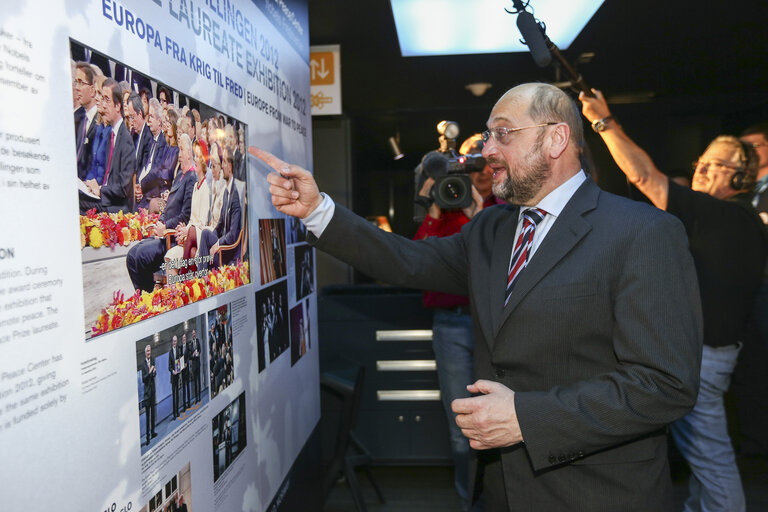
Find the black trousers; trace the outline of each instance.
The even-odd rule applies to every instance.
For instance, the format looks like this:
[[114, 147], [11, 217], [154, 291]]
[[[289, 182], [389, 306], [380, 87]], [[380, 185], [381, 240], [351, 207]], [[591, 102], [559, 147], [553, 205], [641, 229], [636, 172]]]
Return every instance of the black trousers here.
[[150, 442], [151, 436], [155, 434], [156, 416], [156, 402], [154, 395], [144, 400], [145, 414], [145, 428], [146, 432], [147, 444]]

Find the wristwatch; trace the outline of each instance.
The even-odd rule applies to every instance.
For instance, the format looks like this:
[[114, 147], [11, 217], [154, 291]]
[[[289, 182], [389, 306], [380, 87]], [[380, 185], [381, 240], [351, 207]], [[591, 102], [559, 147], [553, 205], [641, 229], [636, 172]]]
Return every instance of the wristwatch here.
[[599, 133], [603, 131], [607, 128], [607, 122], [613, 119], [612, 114], [601, 119], [598, 119], [592, 122], [592, 128], [594, 132]]

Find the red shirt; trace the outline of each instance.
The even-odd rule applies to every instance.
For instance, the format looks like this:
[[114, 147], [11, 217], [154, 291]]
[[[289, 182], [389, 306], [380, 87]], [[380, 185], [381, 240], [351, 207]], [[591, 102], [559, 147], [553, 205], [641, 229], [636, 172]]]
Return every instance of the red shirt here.
[[[427, 215], [413, 238], [416, 240], [434, 236], [441, 237], [449, 236], [459, 232], [462, 226], [471, 220], [460, 210], [449, 210], [443, 212], [440, 219], [435, 219]], [[448, 308], [470, 304], [467, 296], [449, 294], [440, 292], [430, 291], [424, 291], [423, 303], [425, 307], [431, 307]]]
[[[462, 226], [471, 220], [460, 210], [449, 210], [443, 212], [440, 219], [435, 219], [428, 215], [426, 215], [424, 220], [414, 236], [414, 240], [425, 239], [432, 236], [441, 237], [449, 236], [459, 232]], [[470, 304], [467, 296], [450, 294], [432, 291], [424, 291], [423, 303], [425, 307], [451, 308]], [[505, 203], [491, 195], [484, 200], [483, 208]]]

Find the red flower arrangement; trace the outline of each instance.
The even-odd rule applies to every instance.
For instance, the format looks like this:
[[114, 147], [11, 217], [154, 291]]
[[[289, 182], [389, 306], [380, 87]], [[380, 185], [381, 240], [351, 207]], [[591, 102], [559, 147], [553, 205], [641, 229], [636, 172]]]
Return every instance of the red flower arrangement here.
[[151, 234], [154, 225], [159, 218], [159, 214], [151, 213], [142, 208], [136, 213], [125, 213], [121, 211], [117, 213], [96, 213], [95, 209], [89, 210], [85, 215], [80, 215], [80, 226], [81, 248], [88, 246], [95, 248], [106, 246], [112, 248], [116, 245], [127, 245], [134, 241], [139, 241]]
[[204, 276], [178, 282], [156, 289], [149, 293], [141, 290], [126, 298], [122, 293], [116, 292], [113, 297], [113, 301], [101, 312], [92, 330], [95, 336], [129, 325], [177, 308], [250, 283], [248, 262], [239, 262], [235, 264], [211, 269]]

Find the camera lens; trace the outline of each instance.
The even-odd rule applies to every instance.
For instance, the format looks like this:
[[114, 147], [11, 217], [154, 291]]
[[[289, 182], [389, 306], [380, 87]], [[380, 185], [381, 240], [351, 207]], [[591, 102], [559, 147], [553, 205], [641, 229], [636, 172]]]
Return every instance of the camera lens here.
[[471, 181], [467, 175], [449, 175], [437, 178], [432, 191], [434, 200], [436, 205], [443, 209], [449, 209], [464, 208], [468, 206], [472, 203], [471, 187]]

